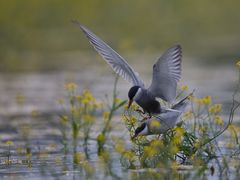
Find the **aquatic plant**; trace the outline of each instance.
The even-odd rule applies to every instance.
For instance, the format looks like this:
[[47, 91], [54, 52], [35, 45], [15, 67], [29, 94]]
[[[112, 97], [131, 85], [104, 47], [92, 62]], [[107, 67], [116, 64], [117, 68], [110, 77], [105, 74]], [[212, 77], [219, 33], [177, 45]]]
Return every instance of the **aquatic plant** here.
[[[216, 161], [219, 169], [227, 169], [226, 173], [230, 172], [227, 161], [232, 155], [224, 156], [219, 142], [220, 136], [229, 132], [231, 136], [228, 143], [235, 144], [230, 147], [236, 146], [239, 150], [239, 143], [238, 136], [236, 129], [238, 128], [233, 123], [234, 115], [235, 111], [240, 107], [240, 102], [236, 99], [239, 94], [240, 78], [239, 79], [238, 84], [232, 98], [232, 103], [228, 119], [221, 116], [222, 106], [221, 104], [213, 104], [211, 96], [206, 96], [202, 98], [197, 98], [193, 96], [189, 96], [190, 105], [190, 109], [182, 116], [181, 120], [177, 123], [175, 128], [171, 129], [160, 135], [153, 135], [148, 137], [142, 136], [138, 136], [137, 138], [131, 139], [132, 145], [131, 149], [125, 148], [123, 143], [119, 143], [115, 148], [121, 155], [121, 162], [124, 167], [128, 169], [151, 168], [173, 168], [173, 166], [186, 165], [191, 165], [200, 170], [195, 173], [199, 176], [208, 168], [213, 171], [214, 166], [208, 167], [211, 162]], [[130, 137], [133, 137], [135, 131], [138, 125], [142, 123], [138, 120], [141, 120], [143, 115], [138, 111], [137, 104], [128, 110], [125, 110], [122, 119], [129, 133]], [[185, 93], [182, 91], [188, 91], [188, 86], [183, 85], [177, 97], [179, 98]], [[152, 120], [151, 126], [161, 126], [160, 122]], [[219, 163], [219, 158], [221, 158], [224, 163]]]

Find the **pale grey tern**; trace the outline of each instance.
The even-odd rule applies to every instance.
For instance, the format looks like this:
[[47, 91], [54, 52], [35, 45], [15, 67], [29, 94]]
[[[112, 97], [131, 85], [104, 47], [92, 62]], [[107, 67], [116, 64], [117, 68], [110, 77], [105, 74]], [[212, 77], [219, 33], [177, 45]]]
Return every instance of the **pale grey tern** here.
[[[147, 120], [143, 122], [140, 126], [136, 128], [134, 136], [131, 138], [134, 138], [140, 135], [144, 136], [156, 134], [162, 134], [166, 132], [168, 130], [174, 128], [174, 127], [186, 108], [189, 103], [188, 98], [189, 100], [189, 96], [192, 96], [193, 93], [192, 93], [186, 97], [176, 104], [171, 107], [171, 109], [162, 109], [162, 113]], [[159, 123], [154, 123], [154, 121], [157, 122]]]
[[157, 61], [153, 66], [153, 70], [152, 81], [151, 85], [146, 89], [144, 83], [139, 75], [121, 56], [102, 40], [87, 28], [76, 21], [73, 22], [78, 25], [90, 42], [95, 49], [112, 68], [117, 74], [127, 81], [133, 85], [128, 92], [129, 103], [128, 108], [130, 107], [133, 101], [134, 101], [143, 109], [143, 113], [147, 112], [151, 117], [151, 114], [157, 114], [161, 113], [161, 107], [159, 101], [155, 98], [160, 98], [167, 102], [171, 102], [175, 100], [176, 94], [177, 84], [180, 79], [181, 75], [181, 61], [182, 53], [180, 45], [176, 45], [168, 49]]

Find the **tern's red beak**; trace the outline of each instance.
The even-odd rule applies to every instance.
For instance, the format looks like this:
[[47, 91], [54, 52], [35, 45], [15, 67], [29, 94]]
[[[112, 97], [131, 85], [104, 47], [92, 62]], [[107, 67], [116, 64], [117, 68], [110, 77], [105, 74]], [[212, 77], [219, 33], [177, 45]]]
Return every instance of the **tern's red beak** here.
[[128, 105], [128, 109], [129, 109], [133, 101], [133, 100], [130, 99]]

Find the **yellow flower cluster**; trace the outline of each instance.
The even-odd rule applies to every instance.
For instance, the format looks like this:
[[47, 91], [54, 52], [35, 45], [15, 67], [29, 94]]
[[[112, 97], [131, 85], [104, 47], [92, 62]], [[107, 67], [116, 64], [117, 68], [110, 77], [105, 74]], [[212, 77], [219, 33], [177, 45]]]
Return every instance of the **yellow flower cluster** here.
[[215, 116], [215, 118], [214, 119], [216, 124], [221, 126], [224, 125], [224, 121], [221, 116]]
[[211, 113], [215, 114], [221, 112], [222, 108], [222, 104], [216, 104], [208, 108], [209, 113]]
[[117, 142], [114, 147], [116, 151], [117, 152], [121, 154], [123, 154], [126, 150], [124, 146], [123, 142]]
[[182, 91], [188, 91], [189, 87], [186, 85], [182, 85], [181, 88]]
[[155, 128], [161, 127], [160, 126], [160, 122], [157, 120], [152, 120], [150, 124], [150, 127], [154, 129]]
[[81, 164], [79, 163], [85, 160], [84, 154], [83, 154], [79, 152], [75, 153], [74, 154], [74, 158], [73, 156], [74, 160], [75, 165], [76, 164]]
[[103, 134], [99, 134], [97, 137], [97, 141], [100, 143], [103, 143], [105, 140], [105, 136]]
[[114, 101], [117, 105], [118, 104], [122, 102], [123, 101], [119, 98], [115, 98]]
[[135, 155], [133, 151], [129, 150], [130, 151], [126, 151], [123, 156], [130, 161], [133, 161], [135, 157]]
[[240, 68], [240, 60], [238, 60], [238, 62], [236, 64], [237, 67]]
[[31, 116], [34, 118], [38, 117], [40, 113], [36, 110], [32, 110], [34, 111], [31, 111]]
[[109, 119], [110, 113], [111, 112], [106, 111], [104, 112], [103, 113], [103, 117], [104, 121], [107, 121]]
[[89, 114], [85, 114], [83, 117], [84, 122], [87, 124], [93, 124], [95, 121], [95, 117]]
[[69, 121], [68, 116], [62, 116], [60, 119], [61, 124], [63, 125], [67, 125], [67, 124]]
[[82, 97], [82, 102], [83, 104], [87, 104], [91, 103], [95, 101], [95, 99], [90, 91], [86, 90], [84, 90]]
[[91, 178], [88, 176], [92, 176], [94, 174], [95, 170], [93, 166], [87, 161], [84, 161], [82, 164], [82, 166], [87, 174], [87, 176], [90, 180]]
[[163, 143], [162, 140], [155, 139], [151, 141], [149, 146], [145, 146], [144, 149], [144, 153], [145, 153], [147, 157], [152, 157], [158, 154], [159, 150], [159, 149], [163, 147]]
[[183, 138], [183, 135], [185, 131], [184, 129], [180, 127], [176, 127], [175, 130], [175, 135], [173, 141], [173, 143], [177, 145], [181, 143]]
[[57, 102], [59, 105], [63, 105], [64, 103], [64, 99], [61, 98], [57, 100]]
[[[139, 108], [137, 104], [133, 102], [134, 103], [132, 103], [130, 108], [134, 110], [135, 111], [137, 111]], [[128, 108], [128, 103], [126, 103], [124, 107], [125, 110], [129, 109]]]
[[79, 112], [76, 107], [70, 107], [70, 111], [71, 113], [74, 117], [78, 117], [79, 116]]
[[203, 104], [211, 104], [212, 103], [212, 99], [211, 96], [205, 96], [203, 99]]
[[64, 87], [67, 91], [71, 91], [71, 92], [76, 90], [78, 86], [76, 83], [70, 82], [71, 83], [66, 83], [64, 86]]
[[13, 141], [6, 141], [5, 144], [9, 146], [14, 144]]
[[17, 94], [16, 96], [16, 100], [17, 104], [21, 105], [24, 104], [25, 100], [25, 96], [21, 94]]
[[207, 105], [211, 104], [212, 103], [212, 99], [211, 96], [206, 96], [202, 98], [193, 98], [193, 100], [198, 106]]

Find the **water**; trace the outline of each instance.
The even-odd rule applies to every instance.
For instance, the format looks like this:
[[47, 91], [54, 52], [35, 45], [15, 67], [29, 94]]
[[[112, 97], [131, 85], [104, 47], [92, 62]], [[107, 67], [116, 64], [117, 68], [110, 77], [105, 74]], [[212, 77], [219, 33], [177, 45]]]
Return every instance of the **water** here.
[[[1, 139], [0, 150], [0, 173], [2, 177], [16, 179], [40, 179], [44, 177], [64, 179], [84, 179], [84, 174], [81, 168], [73, 166], [71, 155], [64, 156], [62, 152], [61, 138], [61, 134], [59, 130], [59, 123], [58, 114], [62, 112], [61, 107], [56, 103], [59, 98], [66, 97], [66, 93], [63, 87], [65, 82], [74, 81], [79, 85], [79, 91], [86, 88], [90, 89], [98, 99], [104, 100], [106, 94], [111, 95], [114, 81], [114, 77], [109, 67], [104, 62], [96, 62], [90, 61], [77, 71], [65, 70], [61, 71], [38, 73], [34, 72], [30, 73], [12, 74], [1, 74], [0, 79], [0, 135]], [[196, 89], [196, 95], [200, 97], [208, 95], [212, 95], [214, 103], [223, 103], [225, 112], [228, 112], [232, 93], [237, 80], [237, 70], [231, 65], [207, 66], [187, 58], [183, 63], [183, 74], [181, 83], [188, 84], [191, 90]], [[90, 164], [95, 167], [97, 176], [94, 177], [100, 179], [105, 179], [101, 163], [97, 155], [95, 139], [99, 132], [101, 125], [101, 117], [98, 117], [91, 133], [92, 139], [88, 147], [88, 151], [90, 155]], [[132, 170], [124, 171], [119, 162], [119, 155], [113, 154], [112, 169], [117, 177], [131, 178], [135, 177], [142, 178], [146, 176], [145, 170]], [[135, 56], [129, 64], [134, 64], [135, 69], [139, 71], [145, 81], [149, 84], [151, 77], [152, 65], [154, 61], [146, 61], [146, 58]], [[129, 136], [118, 113], [113, 119], [114, 127], [111, 136], [121, 137], [130, 145]], [[130, 85], [123, 80], [119, 80], [118, 87], [119, 97], [125, 99]], [[6, 165], [8, 146], [3, 143], [9, 140], [13, 141], [14, 145], [11, 149], [11, 165]], [[31, 149], [32, 156], [28, 157], [25, 155], [19, 156], [20, 147], [24, 147], [27, 146]], [[26, 97], [23, 105], [16, 104], [16, 96], [20, 94]], [[192, 171], [183, 167], [183, 170], [178, 172], [182, 177]], [[31, 113], [36, 110], [38, 113], [36, 117], [32, 117]], [[80, 145], [77, 150], [82, 151], [82, 147]], [[206, 176], [210, 176], [210, 172], [206, 171]], [[111, 150], [111, 143], [106, 146]]]

